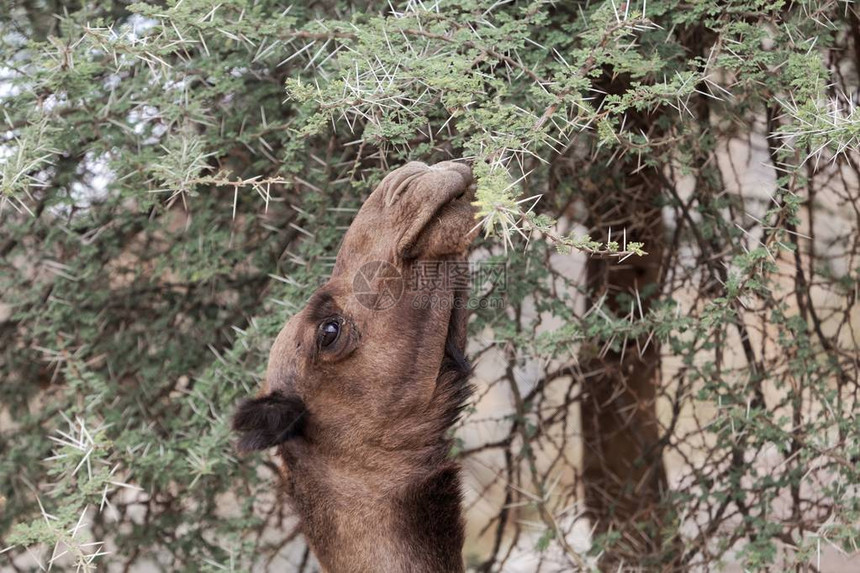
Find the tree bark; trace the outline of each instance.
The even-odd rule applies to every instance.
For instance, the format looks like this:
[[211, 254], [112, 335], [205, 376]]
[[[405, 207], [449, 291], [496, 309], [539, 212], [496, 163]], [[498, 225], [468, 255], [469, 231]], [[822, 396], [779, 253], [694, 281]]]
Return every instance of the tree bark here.
[[[658, 552], [660, 544], [659, 526], [662, 521], [659, 505], [667, 481], [658, 442], [660, 437], [655, 400], [660, 381], [660, 351], [656, 337], [649, 340], [625, 339], [620, 350], [610, 350], [602, 356], [593, 356], [602, 349], [591, 348], [585, 371], [596, 374], [586, 379], [581, 406], [584, 443], [584, 469], [585, 503], [593, 519], [597, 534], [617, 531], [622, 534], [618, 555], [607, 554], [607, 560], [616, 561]], [[660, 292], [660, 263], [663, 251], [663, 227], [660, 209], [656, 206], [660, 188], [639, 174], [620, 178], [623, 184], [618, 193], [604, 194], [605, 200], [593, 205], [593, 216], [602, 221], [615, 221], [612, 227], [620, 234], [625, 226], [629, 240], [644, 241], [649, 255], [642, 257], [630, 257], [621, 264], [612, 260], [590, 259], [587, 265], [587, 282], [591, 304], [596, 304], [604, 295], [608, 307], [618, 316], [625, 316], [632, 311], [637, 319], [648, 313], [653, 295]], [[624, 292], [630, 297], [620, 305], [615, 297]], [[646, 296], [642, 291], [650, 291], [652, 296]]]
[[[667, 483], [660, 444], [661, 433], [656, 410], [656, 399], [661, 382], [659, 345], [657, 337], [624, 338], [619, 333], [614, 350], [592, 345], [583, 349], [582, 362], [588, 375], [584, 385], [581, 408], [584, 449], [583, 479], [586, 507], [593, 521], [597, 542], [604, 548], [603, 567], [621, 563], [646, 565], [649, 555], [674, 555], [661, 546], [661, 528], [666, 518], [660, 505]], [[586, 268], [589, 305], [597, 304], [600, 300], [620, 318], [632, 313], [631, 322], [646, 317], [653, 302], [662, 292], [661, 263], [665, 249], [664, 226], [660, 207], [661, 179], [656, 167], [638, 168], [636, 154], [629, 154], [608, 167], [607, 178], [598, 189], [586, 194], [591, 227], [606, 235], [611, 228], [613, 240], [621, 243], [624, 230], [628, 240], [644, 242], [648, 256], [632, 256], [622, 262], [612, 259], [589, 259]], [[635, 116], [631, 113], [626, 125], [635, 133], [641, 130], [651, 138], [661, 136], [655, 116]], [[606, 80], [606, 92], [617, 93], [626, 90], [623, 79]], [[611, 532], [621, 534], [616, 540], [600, 536]], [[654, 568], [668, 568], [664, 558], [663, 564], [649, 563]]]

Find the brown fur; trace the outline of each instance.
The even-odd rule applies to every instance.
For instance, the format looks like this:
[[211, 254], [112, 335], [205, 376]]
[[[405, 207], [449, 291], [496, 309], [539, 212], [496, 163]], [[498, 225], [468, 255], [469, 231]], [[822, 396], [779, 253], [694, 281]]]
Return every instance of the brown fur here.
[[[393, 307], [376, 311], [362, 305], [352, 292], [353, 279], [363, 264], [380, 260], [395, 266], [407, 280], [414, 265], [426, 260], [462, 260], [473, 237], [472, 176], [468, 166], [447, 162], [430, 167], [412, 162], [390, 173], [366, 201], [344, 238], [331, 279], [312, 296], [307, 306], [286, 324], [272, 348], [262, 397], [242, 403], [233, 422], [243, 449], [261, 449], [276, 446], [284, 465], [289, 497], [301, 521], [304, 534], [325, 572], [417, 572], [462, 571], [463, 530], [458, 465], [449, 459], [450, 440], [447, 434], [469, 394], [468, 367], [464, 357], [467, 313], [455, 304], [462, 295], [441, 283], [429, 293], [448, 303], [416, 308], [408, 289]], [[324, 347], [320, 328], [335, 317], [342, 322], [336, 342]]]

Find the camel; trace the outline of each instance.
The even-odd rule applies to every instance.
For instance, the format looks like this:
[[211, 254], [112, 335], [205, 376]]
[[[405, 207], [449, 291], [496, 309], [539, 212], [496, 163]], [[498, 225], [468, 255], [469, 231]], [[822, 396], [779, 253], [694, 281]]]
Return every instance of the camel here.
[[[425, 261], [462, 261], [475, 234], [472, 170], [460, 163], [444, 162], [431, 166], [413, 161], [389, 173], [362, 206], [343, 239], [330, 280], [311, 296], [306, 306], [288, 321], [272, 346], [262, 394], [239, 405], [232, 426], [240, 433], [239, 448], [246, 451], [277, 447], [289, 498], [311, 549], [325, 572], [463, 572], [462, 550], [464, 538], [458, 464], [450, 458], [451, 440], [449, 432], [470, 394], [469, 366], [465, 358], [466, 324], [465, 294], [440, 281], [432, 285], [435, 304], [417, 304], [416, 292], [393, 288]], [[382, 298], [367, 300], [368, 285]], [[354, 292], [360, 283], [361, 298]]]

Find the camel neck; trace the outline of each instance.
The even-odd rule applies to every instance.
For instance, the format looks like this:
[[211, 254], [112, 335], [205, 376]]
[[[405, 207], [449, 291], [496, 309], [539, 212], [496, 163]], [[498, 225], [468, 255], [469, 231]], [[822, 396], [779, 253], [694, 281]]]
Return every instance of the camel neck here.
[[299, 462], [290, 472], [290, 496], [301, 519], [303, 532], [326, 573], [357, 572], [410, 572], [419, 573], [463, 571], [462, 555], [463, 535], [459, 465], [447, 460], [432, 467], [417, 467], [410, 471], [400, 468], [395, 472], [362, 472]]

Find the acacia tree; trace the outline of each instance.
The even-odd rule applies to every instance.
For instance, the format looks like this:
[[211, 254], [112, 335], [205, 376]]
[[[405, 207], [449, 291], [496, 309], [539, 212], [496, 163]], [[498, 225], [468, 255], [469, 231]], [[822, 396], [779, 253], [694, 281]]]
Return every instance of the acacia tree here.
[[287, 561], [305, 571], [313, 567], [276, 492], [272, 463], [236, 459], [226, 421], [237, 401], [255, 390], [274, 334], [327, 273], [343, 231], [362, 200], [389, 168], [408, 160], [469, 159], [477, 176], [478, 222], [487, 231], [478, 256], [508, 264], [505, 286], [475, 284], [475, 300], [501, 299], [505, 308], [479, 304], [470, 327], [479, 396], [457, 435], [468, 478], [469, 564], [485, 571], [609, 567], [685, 570], [735, 559], [749, 569], [817, 563], [821, 546], [854, 551], [858, 516], [857, 293], [860, 204], [856, 102], [859, 25], [854, 5], [833, 0], [790, 2], [410, 2], [396, 5], [326, 2], [286, 7], [276, 1], [181, 2], [22, 2], [1, 7], [3, 138], [0, 148], [2, 413], [0, 424], [0, 550], [14, 569], [107, 562], [118, 567], [147, 563], [169, 570], [267, 567]]

